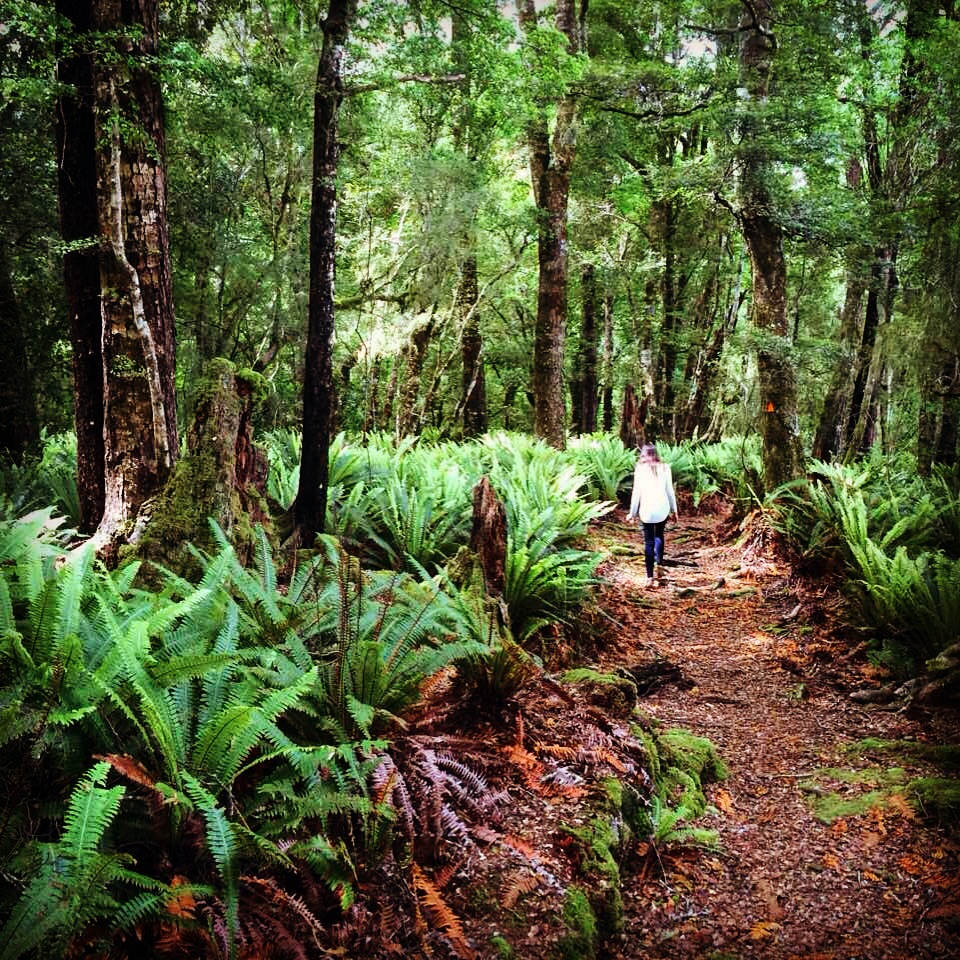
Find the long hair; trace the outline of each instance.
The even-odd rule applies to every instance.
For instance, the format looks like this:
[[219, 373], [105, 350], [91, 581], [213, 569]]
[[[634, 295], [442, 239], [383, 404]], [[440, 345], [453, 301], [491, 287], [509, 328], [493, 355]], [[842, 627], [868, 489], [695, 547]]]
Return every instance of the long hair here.
[[664, 463], [659, 454], [654, 444], [650, 443], [646, 443], [641, 447], [640, 454], [640, 463], [650, 468], [654, 474], [659, 474]]

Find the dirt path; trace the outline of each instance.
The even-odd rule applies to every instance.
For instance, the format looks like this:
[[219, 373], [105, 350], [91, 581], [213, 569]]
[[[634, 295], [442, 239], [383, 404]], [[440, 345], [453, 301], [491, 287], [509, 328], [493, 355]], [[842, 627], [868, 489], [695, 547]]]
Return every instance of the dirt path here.
[[710, 519], [695, 518], [668, 532], [668, 555], [696, 565], [670, 567], [668, 583], [655, 590], [645, 588], [641, 536], [626, 526], [611, 528], [628, 550], [605, 567], [601, 606], [620, 627], [602, 655], [606, 669], [663, 657], [679, 666], [691, 687], [668, 684], [641, 699], [641, 707], [669, 727], [683, 727], [714, 742], [730, 771], [727, 779], [708, 788], [713, 811], [702, 824], [719, 832], [717, 851], [667, 848], [657, 863], [623, 882], [627, 929], [618, 958], [858, 958], [878, 960], [960, 957], [960, 886], [957, 847], [947, 832], [916, 816], [906, 798], [908, 780], [938, 774], [915, 750], [871, 747], [863, 741], [955, 742], [959, 737], [946, 715], [908, 715], [892, 707], [858, 704], [849, 693], [872, 682], [869, 667], [849, 659], [850, 642], [834, 639], [822, 599], [802, 592], [774, 562], [746, 563], [738, 548], [718, 543]]

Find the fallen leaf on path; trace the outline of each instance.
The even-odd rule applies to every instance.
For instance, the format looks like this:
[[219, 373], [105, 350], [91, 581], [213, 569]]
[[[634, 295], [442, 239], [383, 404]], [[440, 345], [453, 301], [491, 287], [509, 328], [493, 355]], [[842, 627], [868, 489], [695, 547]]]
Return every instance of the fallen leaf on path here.
[[719, 810], [725, 814], [731, 813], [733, 806], [732, 799], [728, 791], [721, 789], [716, 792], [714, 801]]
[[781, 924], [770, 921], [759, 921], [753, 925], [750, 931], [750, 938], [753, 940], [758, 940], [770, 938], [781, 928]]
[[913, 854], [900, 857], [897, 864], [907, 873], [915, 876], [921, 874], [924, 870], [926, 866], [925, 862], [920, 858]]

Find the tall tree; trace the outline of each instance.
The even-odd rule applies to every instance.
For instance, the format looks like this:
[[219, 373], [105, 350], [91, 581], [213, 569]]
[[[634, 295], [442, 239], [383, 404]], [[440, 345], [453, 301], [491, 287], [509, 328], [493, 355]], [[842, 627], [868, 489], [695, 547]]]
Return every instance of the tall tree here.
[[581, 327], [578, 370], [579, 374], [579, 420], [578, 425], [580, 433], [593, 433], [597, 428], [597, 419], [599, 402], [598, 385], [598, 326], [597, 321], [598, 301], [596, 271], [594, 264], [585, 264], [581, 274], [582, 319]]
[[303, 389], [302, 452], [298, 492], [293, 506], [295, 541], [307, 545], [324, 527], [328, 491], [330, 438], [334, 405], [333, 351], [335, 327], [334, 320], [334, 289], [336, 254], [337, 181], [340, 151], [338, 118], [343, 97], [343, 72], [346, 42], [357, 12], [358, 0], [331, 0], [325, 19], [321, 23], [323, 38], [316, 76], [314, 100], [313, 173], [310, 220], [310, 248], [308, 322]]
[[[533, 361], [534, 428], [535, 434], [559, 449], [565, 445], [565, 411], [563, 381], [563, 365], [566, 330], [568, 270], [567, 226], [570, 180], [576, 145], [576, 108], [574, 98], [567, 93], [555, 101], [552, 136], [549, 128], [545, 103], [528, 127], [527, 134], [533, 195], [538, 214], [538, 300]], [[576, 55], [580, 50], [587, 4], [581, 3], [581, 20], [577, 18], [575, 0], [557, 0], [555, 7], [555, 28], [566, 38], [567, 54]], [[519, 18], [529, 38], [537, 27], [537, 13], [534, 0], [518, 0]]]
[[742, 116], [738, 218], [749, 256], [752, 275], [751, 317], [758, 337], [757, 356], [759, 380], [760, 416], [765, 484], [769, 490], [801, 475], [803, 463], [797, 408], [797, 377], [791, 354], [790, 330], [787, 315], [787, 271], [782, 229], [776, 215], [776, 204], [767, 183], [772, 174], [770, 160], [761, 150], [762, 138], [757, 136], [763, 104], [774, 95], [777, 44], [773, 29], [773, 0], [757, 0], [746, 5], [741, 21], [740, 64], [744, 94], [749, 98]]
[[154, 73], [159, 31], [157, 0], [79, 0], [57, 0], [57, 9], [75, 29], [60, 57], [58, 72], [67, 89], [58, 102], [57, 127], [61, 221], [64, 239], [74, 247], [65, 265], [74, 358], [79, 485], [85, 526], [96, 529], [96, 540], [104, 550], [114, 546], [145, 500], [160, 489], [172, 469], [178, 446], [174, 385], [174, 322], [167, 221], [164, 118], [159, 79]]

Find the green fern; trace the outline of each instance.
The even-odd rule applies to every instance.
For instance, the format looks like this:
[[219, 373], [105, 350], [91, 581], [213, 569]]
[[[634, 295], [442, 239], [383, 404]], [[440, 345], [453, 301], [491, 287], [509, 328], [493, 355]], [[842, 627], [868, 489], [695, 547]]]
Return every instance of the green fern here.
[[[872, 540], [868, 539], [853, 552], [859, 569], [859, 578], [851, 584], [851, 591], [863, 621], [879, 633], [880, 640], [891, 648], [891, 661], [904, 678], [914, 673], [927, 660], [935, 656], [953, 642], [960, 633], [960, 560], [953, 560], [941, 553], [910, 556], [904, 547], [898, 547], [891, 556]], [[897, 656], [898, 649], [904, 656]]]
[[119, 914], [121, 888], [126, 885], [149, 890], [166, 889], [164, 885], [129, 869], [131, 858], [102, 850], [107, 832], [117, 817], [126, 790], [123, 786], [104, 787], [110, 766], [106, 763], [97, 763], [71, 793], [64, 815], [62, 836], [58, 842], [41, 847], [42, 857], [37, 873], [27, 886], [0, 933], [0, 960], [14, 960], [31, 951], [43, 949], [50, 955], [66, 955], [65, 945], [94, 921], [114, 922]]
[[419, 584], [401, 573], [388, 577], [375, 574], [361, 575], [352, 561], [344, 555], [339, 568], [337, 608], [329, 612], [326, 622], [334, 654], [321, 665], [320, 686], [325, 704], [342, 738], [370, 737], [401, 721], [403, 713], [419, 699], [419, 690], [424, 680], [455, 660], [478, 651], [480, 645], [471, 641], [453, 641], [458, 621], [456, 609], [446, 595], [433, 584]]
[[636, 460], [635, 452], [627, 450], [620, 438], [609, 434], [602, 433], [571, 439], [568, 445], [567, 455], [577, 473], [586, 479], [581, 493], [588, 499], [617, 502], [621, 494], [629, 491], [630, 483]]

